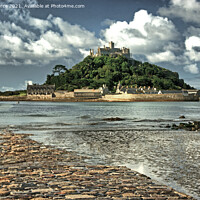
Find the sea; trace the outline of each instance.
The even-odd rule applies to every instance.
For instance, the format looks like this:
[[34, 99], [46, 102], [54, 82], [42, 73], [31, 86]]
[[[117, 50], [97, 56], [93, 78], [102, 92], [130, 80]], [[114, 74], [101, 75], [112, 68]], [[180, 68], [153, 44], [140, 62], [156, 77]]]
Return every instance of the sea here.
[[[170, 126], [177, 124], [195, 121], [200, 121], [200, 102], [18, 102], [0, 102], [0, 131], [5, 129], [19, 133], [29, 133], [33, 134], [32, 139], [57, 148], [65, 149], [86, 157], [86, 162], [93, 165], [99, 164], [110, 165], [125, 166], [148, 176], [154, 180], [171, 187], [179, 191], [190, 195], [200, 200], [200, 131], [172, 130]], [[108, 119], [119, 117], [121, 121], [112, 121]], [[183, 116], [186, 118], [179, 118]]]

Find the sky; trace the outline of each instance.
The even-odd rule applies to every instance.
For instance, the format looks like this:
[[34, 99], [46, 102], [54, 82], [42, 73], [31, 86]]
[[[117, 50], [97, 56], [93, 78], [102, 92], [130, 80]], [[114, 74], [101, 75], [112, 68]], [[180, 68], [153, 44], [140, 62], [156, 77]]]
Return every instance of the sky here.
[[200, 0], [0, 0], [0, 91], [26, 89], [26, 85], [29, 80], [35, 83], [42, 84], [45, 82], [47, 74], [51, 74], [54, 66], [58, 64], [62, 64], [69, 68], [83, 60], [89, 54], [89, 50], [93, 49], [96, 51], [98, 47], [108, 46], [109, 41], [113, 41], [118, 48], [126, 47], [130, 49], [132, 58], [144, 62], [149, 62], [179, 73], [180, 78], [195, 88], [200, 89]]

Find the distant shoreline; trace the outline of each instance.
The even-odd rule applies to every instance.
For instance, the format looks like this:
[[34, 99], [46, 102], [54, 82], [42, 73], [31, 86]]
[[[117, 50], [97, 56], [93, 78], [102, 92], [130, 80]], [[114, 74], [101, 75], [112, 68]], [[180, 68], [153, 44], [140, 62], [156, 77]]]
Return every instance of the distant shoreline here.
[[106, 95], [101, 98], [96, 98], [92, 99], [88, 98], [65, 97], [52, 97], [43, 95], [33, 96], [20, 96], [22, 97], [16, 96], [0, 96], [0, 101], [33, 101], [52, 102], [165, 102], [192, 101], [200, 101], [199, 96], [190, 95], [186, 96], [185, 96], [181, 94], [117, 94], [113, 95]]

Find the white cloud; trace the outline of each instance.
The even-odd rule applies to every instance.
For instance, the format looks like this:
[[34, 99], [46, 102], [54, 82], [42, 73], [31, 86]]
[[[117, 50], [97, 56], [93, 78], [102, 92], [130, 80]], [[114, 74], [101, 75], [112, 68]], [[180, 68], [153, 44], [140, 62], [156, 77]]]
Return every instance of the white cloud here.
[[113, 24], [114, 22], [115, 24], [115, 20], [107, 19], [105, 19], [102, 23], [101, 21], [101, 25], [104, 26], [109, 26]]
[[21, 8], [19, 8], [13, 9], [12, 7], [8, 6], [3, 9], [0, 9], [0, 12], [5, 15], [10, 19], [14, 21], [15, 22], [22, 22], [27, 23], [27, 22], [30, 17], [30, 13], [29, 9], [25, 9], [22, 7], [26, 4], [30, 4], [29, 5], [33, 4], [37, 4], [38, 3], [37, 0], [4, 0], [3, 4], [5, 5], [14, 4], [21, 5]]
[[3, 86], [1, 87], [0, 88], [1, 93], [2, 92], [8, 91], [12, 91], [16, 90], [12, 87]]
[[[97, 46], [101, 44], [100, 39], [96, 38], [94, 33], [87, 30], [85, 28], [78, 25], [73, 25], [65, 21], [61, 18], [50, 15], [45, 19], [40, 19], [36, 17], [32, 17], [29, 9], [13, 9], [7, 8], [5, 9], [0, 9], [0, 12], [5, 15], [8, 20], [4, 22], [0, 21], [0, 65], [23, 65], [21, 64], [30, 65], [42, 65], [47, 64], [54, 61], [55, 63], [58, 59], [59, 62], [69, 66], [73, 65], [81, 60], [84, 56], [89, 55], [89, 49]], [[22, 5], [25, 4], [38, 4], [37, 0], [5, 0], [4, 4], [17, 3]]]
[[12, 36], [14, 35], [23, 39], [26, 39], [30, 37], [33, 38], [35, 38], [35, 33], [29, 31], [23, 28], [22, 28], [14, 23], [12, 22], [7, 22], [5, 21], [1, 22], [0, 20], [0, 35]]
[[185, 42], [186, 52], [185, 50], [185, 55], [192, 61], [200, 61], [200, 37], [194, 36], [190, 36], [192, 37], [187, 38]]
[[185, 45], [185, 50], [183, 55], [188, 61], [187, 65], [188, 64], [196, 62], [200, 62], [200, 28], [195, 27], [191, 26], [186, 30], [185, 34], [185, 38], [186, 37], [184, 45]]
[[25, 87], [27, 87], [27, 85], [33, 85], [33, 81], [31, 80], [25, 80], [24, 88]]
[[[99, 43], [98, 39], [95, 37], [95, 33], [89, 31], [82, 27], [78, 25], [72, 25], [69, 23], [63, 20], [62, 18], [50, 16], [48, 19], [51, 20], [54, 25], [58, 26], [59, 29], [62, 33], [62, 37], [61, 37], [66, 43], [67, 44], [77, 48], [81, 48], [85, 47], [87, 48], [95, 46], [97, 46]], [[60, 40], [61, 42], [63, 41], [61, 40]]]
[[[171, 21], [166, 18], [161, 17], [157, 16], [153, 16], [152, 14], [148, 14], [146, 10], [141, 10], [136, 12], [133, 20], [128, 23], [125, 21], [118, 21], [110, 25], [110, 27], [104, 30], [102, 30], [101, 35], [106, 42], [111, 41], [115, 42], [117, 47], [130, 47], [131, 53], [144, 55], [151, 61], [157, 62], [164, 61], [171, 61], [170, 59], [174, 60], [174, 56], [170, 49], [165, 49], [169, 44], [178, 39], [179, 34], [175, 26]], [[169, 57], [164, 58], [164, 56], [167, 56], [170, 55]]]
[[199, 27], [190, 26], [190, 28], [189, 26], [184, 34], [184, 36], [188, 37], [193, 36], [200, 36], [200, 27], [198, 28]]
[[[19, 10], [15, 12], [8, 10], [12, 13], [11, 18], [15, 18], [18, 11], [21, 19], [21, 23], [16, 22], [20, 19], [14, 19], [15, 23], [7, 22], [0, 22], [0, 65], [6, 64], [19, 65], [23, 64], [34, 65], [48, 64], [49, 62], [58, 60], [67, 65], [72, 65], [79, 61], [89, 54], [89, 49], [95, 48], [112, 40], [119, 47], [129, 47], [133, 55], [144, 55], [149, 61], [154, 62], [174, 61], [175, 57], [174, 53], [176, 46], [173, 41], [177, 40], [179, 34], [172, 22], [166, 18], [155, 16], [148, 14], [146, 10], [141, 10], [135, 13], [133, 20], [129, 22], [123, 21], [124, 22], [119, 21], [115, 22], [107, 19], [106, 21], [110, 23], [109, 28], [101, 31], [101, 39], [95, 37], [95, 33], [91, 32], [80, 26], [71, 24], [61, 18], [50, 15], [45, 19], [40, 19], [30, 16], [30, 11], [23, 11]], [[26, 28], [20, 26], [23, 22]], [[31, 1], [36, 2], [36, 0], [28, 0]], [[24, 2], [24, 0], [19, 1]]]
[[200, 12], [200, 2], [199, 2], [196, 0], [171, 0], [169, 6], [170, 7], [163, 7], [159, 9], [158, 13], [162, 15], [163, 16], [175, 17], [179, 17], [180, 18], [186, 22], [194, 22], [199, 24]]
[[190, 73], [193, 74], [198, 74], [199, 72], [199, 68], [198, 68], [196, 63], [194, 64], [188, 65], [184, 67], [184, 69], [185, 71]]
[[[89, 55], [89, 49], [95, 47], [100, 44], [100, 40], [95, 37], [95, 34], [78, 25], [72, 25], [69, 23], [58, 17], [54, 17], [50, 15], [45, 19], [41, 20], [27, 15], [27, 21], [21, 21], [21, 23], [25, 23], [30, 22], [29, 26], [26, 24], [26, 29], [21, 27], [19, 24], [7, 21], [8, 22], [0, 22], [0, 65], [19, 65], [23, 64], [28, 65], [42, 65], [58, 60], [67, 65], [67, 66], [72, 65], [81, 60], [84, 56]], [[40, 31], [34, 32], [36, 27]]]
[[173, 53], [169, 51], [164, 51], [166, 52], [154, 53], [147, 56], [147, 57], [149, 61], [154, 63], [157, 62], [166, 62], [170, 61], [171, 62], [175, 60], [176, 58], [176, 57]]
[[187, 38], [185, 42], [186, 48], [186, 50], [191, 50], [195, 47], [200, 47], [200, 37], [193, 36], [189, 37], [188, 40]]
[[34, 28], [35, 29], [37, 29], [41, 31], [42, 32], [46, 31], [49, 27], [52, 27], [52, 24], [49, 22], [51, 21], [39, 19], [37, 18], [29, 17], [26, 23], [30, 26]]

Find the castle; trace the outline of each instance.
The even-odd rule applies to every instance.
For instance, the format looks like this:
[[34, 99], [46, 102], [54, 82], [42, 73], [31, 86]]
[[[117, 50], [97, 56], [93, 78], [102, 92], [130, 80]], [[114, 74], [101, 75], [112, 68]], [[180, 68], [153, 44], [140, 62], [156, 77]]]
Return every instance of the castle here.
[[116, 48], [115, 49], [114, 44], [111, 40], [111, 42], [109, 42], [109, 47], [106, 47], [105, 44], [103, 48], [98, 47], [98, 50], [96, 54], [94, 54], [94, 50], [93, 49], [91, 50], [90, 48], [90, 56], [96, 57], [104, 55], [107, 55], [115, 57], [119, 55], [123, 56], [129, 59], [131, 59], [130, 56], [130, 50], [127, 48], [123, 47], [122, 49], [118, 48]]

